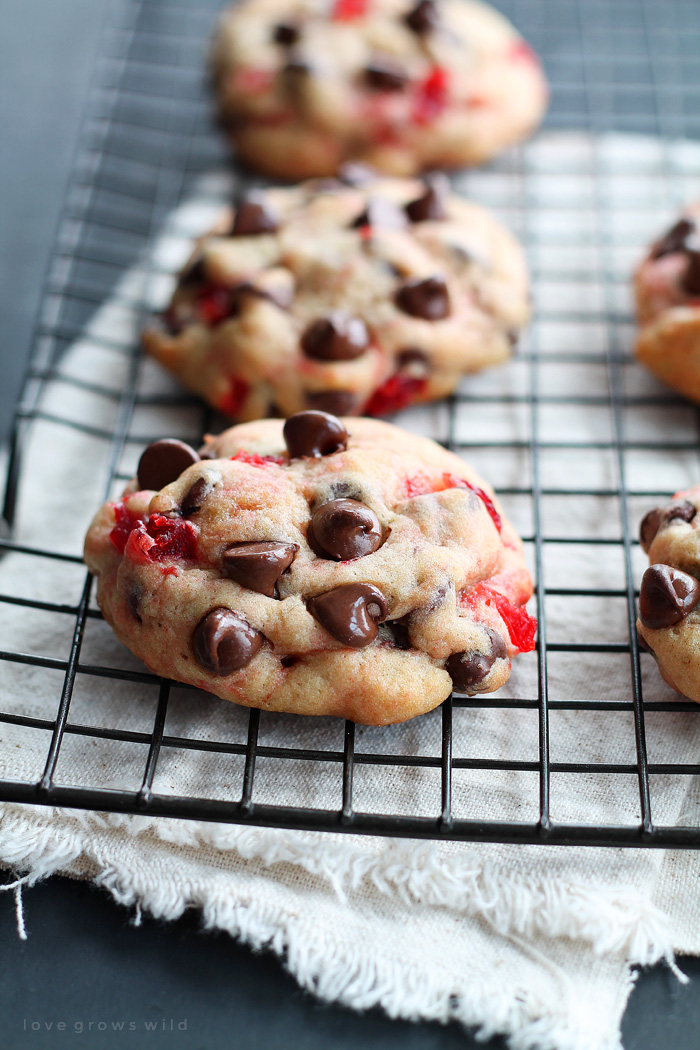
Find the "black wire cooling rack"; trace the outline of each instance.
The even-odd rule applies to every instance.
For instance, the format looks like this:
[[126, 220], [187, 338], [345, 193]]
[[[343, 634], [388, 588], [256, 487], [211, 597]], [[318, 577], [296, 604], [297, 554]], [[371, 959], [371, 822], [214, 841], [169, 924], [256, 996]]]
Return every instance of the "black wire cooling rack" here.
[[[518, 404], [528, 416], [529, 438], [507, 445], [521, 452], [528, 464], [526, 483], [499, 487], [502, 499], [525, 497], [532, 507], [532, 535], [525, 537], [533, 562], [539, 630], [536, 695], [450, 699], [442, 705], [439, 754], [362, 750], [354, 724], [345, 724], [343, 747], [296, 748], [259, 743], [260, 711], [248, 712], [247, 738], [239, 742], [195, 739], [165, 733], [172, 684], [147, 673], [88, 663], [80, 657], [86, 625], [100, 614], [91, 604], [92, 581], [88, 575], [76, 606], [0, 593], [0, 602], [74, 620], [70, 650], [64, 659], [2, 649], [0, 663], [54, 669], [63, 677], [54, 715], [44, 718], [0, 710], [0, 724], [47, 730], [51, 741], [40, 778], [0, 780], [0, 800], [279, 827], [468, 841], [635, 846], [700, 847], [700, 826], [692, 822], [679, 826], [655, 822], [652, 785], [656, 776], [696, 777], [700, 763], [648, 760], [645, 723], [650, 712], [696, 717], [700, 706], [683, 700], [644, 700], [635, 624], [635, 539], [637, 515], [629, 510], [630, 499], [653, 504], [669, 493], [627, 484], [630, 452], [677, 450], [698, 453], [697, 431], [679, 441], [633, 440], [625, 430], [629, 407], [673, 407], [682, 404], [662, 391], [641, 398], [628, 394], [625, 372], [630, 356], [622, 334], [630, 319], [619, 303], [620, 272], [611, 262], [620, 243], [595, 158], [592, 169], [593, 205], [600, 217], [594, 240], [564, 229], [556, 242], [571, 251], [596, 251], [602, 299], [588, 318], [605, 330], [605, 347], [599, 354], [582, 345], [572, 354], [539, 345], [537, 322], [520, 362], [528, 377], [524, 394], [461, 394], [447, 404], [446, 445], [469, 455], [505, 447], [501, 441], [462, 440], [459, 418], [471, 406]], [[25, 451], [34, 425], [47, 416], [40, 402], [44, 385], [56, 379], [62, 355], [126, 269], [136, 261], [199, 174], [225, 162], [225, 152], [212, 125], [203, 69], [207, 43], [219, 4], [211, 0], [123, 0], [110, 13], [35, 333], [34, 350], [12, 433], [3, 514], [12, 526]], [[499, 4], [543, 57], [554, 95], [545, 127], [594, 133], [629, 132], [659, 136], [664, 159], [672, 140], [700, 132], [700, 83], [696, 78], [700, 35], [700, 6], [665, 0], [512, 0]], [[558, 711], [632, 713], [634, 762], [552, 761], [549, 716]], [[464, 818], [453, 812], [453, 776], [462, 769], [530, 773], [538, 778], [538, 815], [530, 822]], [[533, 710], [538, 720], [538, 755], [534, 761], [453, 755], [453, 714], [478, 709]], [[559, 773], [578, 777], [584, 794], [593, 774], [637, 778], [640, 818], [631, 826], [552, 819], [549, 782]], [[96, 727], [70, 719], [77, 675], [159, 686], [155, 717], [149, 731]], [[129, 791], [92, 782], [77, 787], [55, 782], [60, 751], [69, 737], [142, 744], [148, 751], [139, 788]], [[434, 814], [363, 812], [354, 797], [354, 779], [361, 766], [434, 768], [441, 781]], [[235, 799], [212, 798], [203, 793], [166, 795], [153, 788], [163, 748], [213, 752], [243, 761], [242, 780]], [[614, 654], [628, 660], [627, 687], [613, 699], [549, 698], [548, 661], [554, 653]], [[298, 761], [331, 764], [342, 784], [342, 804], [332, 809], [267, 804], [256, 799], [256, 765], [262, 758], [291, 778]], [[548, 639], [548, 602], [573, 596], [625, 601], [627, 641], [565, 642]], [[616, 546], [624, 562], [624, 586], [614, 589], [587, 587], [585, 578], [568, 587], [546, 587], [545, 559], [549, 548], [568, 544]], [[608, 538], [546, 534], [542, 510], [548, 497], [613, 499], [619, 511], [619, 534]], [[544, 476], [543, 457], [553, 450], [582, 452], [609, 449], [617, 482], [614, 486], [550, 487]], [[134, 410], [155, 403], [137, 391], [140, 350], [117, 344], [115, 348], [129, 357], [128, 382], [118, 396], [114, 427], [99, 434], [111, 443], [105, 493], [111, 493], [125, 446], [136, 441], [130, 430]], [[611, 436], [572, 444], [541, 437], [542, 415], [552, 403], [560, 407], [595, 406], [610, 414]], [[556, 397], [541, 390], [540, 365], [559, 362], [601, 368], [607, 380], [604, 394], [574, 392]], [[515, 222], [539, 278], [548, 276], [542, 241], [531, 222], [533, 202], [523, 199]], [[26, 546], [10, 531], [1, 548], [29, 558], [82, 562], [79, 556]], [[56, 420], [58, 425], [79, 429], [85, 425], [77, 418]], [[90, 381], [63, 377], [61, 381], [90, 389]], [[578, 317], [575, 308], [557, 313], [560, 321]], [[504, 163], [523, 166], [522, 150]], [[580, 288], [591, 278], [583, 271], [575, 276]], [[481, 185], [498, 174], [476, 173]], [[211, 422], [202, 409], [202, 432]]]

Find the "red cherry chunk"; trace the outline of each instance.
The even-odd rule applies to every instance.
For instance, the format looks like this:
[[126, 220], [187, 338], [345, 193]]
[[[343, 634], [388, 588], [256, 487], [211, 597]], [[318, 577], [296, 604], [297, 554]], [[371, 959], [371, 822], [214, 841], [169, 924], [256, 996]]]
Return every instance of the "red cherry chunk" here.
[[113, 510], [115, 519], [115, 524], [110, 533], [110, 539], [119, 554], [123, 554], [130, 534], [138, 522], [143, 520], [130, 511], [125, 502], [121, 502], [113, 506]]
[[513, 605], [504, 595], [492, 590], [490, 594], [499, 612], [507, 627], [511, 643], [521, 652], [531, 652], [536, 648], [535, 637], [537, 629], [537, 620], [529, 615], [525, 607]]
[[172, 559], [195, 560], [197, 552], [196, 545], [196, 530], [192, 523], [181, 518], [169, 518], [159, 514], [152, 514], [146, 523], [140, 522], [130, 538], [129, 547], [133, 544], [142, 557], [152, 561], [160, 561]]
[[239, 450], [236, 454], [229, 458], [233, 461], [241, 462], [258, 467], [265, 467], [271, 464], [282, 465], [286, 462], [285, 457], [270, 455], [262, 456], [256, 453], [251, 453], [245, 450]]
[[448, 101], [450, 76], [448, 71], [444, 67], [433, 66], [429, 74], [419, 85], [413, 108], [413, 119], [416, 124], [428, 124], [442, 112], [446, 106]]
[[364, 413], [371, 416], [380, 416], [396, 412], [405, 408], [420, 397], [426, 387], [427, 381], [425, 377], [418, 377], [407, 375], [403, 373], [397, 373], [387, 379], [383, 385], [376, 390], [364, 407]]
[[332, 11], [332, 18], [337, 21], [354, 21], [364, 17], [368, 13], [369, 4], [368, 0], [335, 0]]
[[201, 288], [197, 296], [197, 307], [201, 320], [213, 327], [219, 324], [237, 312], [237, 304], [236, 297], [231, 294], [231, 290], [225, 287], [208, 284]]
[[232, 417], [236, 417], [242, 408], [250, 392], [250, 385], [246, 380], [236, 377], [232, 377], [230, 381], [230, 387], [228, 392], [220, 401], [217, 408], [224, 414]]

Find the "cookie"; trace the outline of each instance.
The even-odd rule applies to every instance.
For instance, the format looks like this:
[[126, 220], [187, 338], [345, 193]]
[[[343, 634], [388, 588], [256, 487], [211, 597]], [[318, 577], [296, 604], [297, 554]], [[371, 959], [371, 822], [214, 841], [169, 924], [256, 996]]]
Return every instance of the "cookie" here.
[[222, 216], [216, 230], [198, 242], [192, 258], [181, 275], [168, 310], [143, 335], [146, 350], [219, 411], [241, 422], [315, 408], [343, 415], [382, 415], [451, 393], [463, 374], [506, 360], [529, 313], [528, 278], [522, 250], [512, 236], [485, 210], [449, 192], [444, 178], [436, 175], [423, 180], [385, 179], [354, 167], [340, 180], [311, 181], [297, 187], [250, 192]]
[[523, 608], [533, 591], [519, 538], [504, 517], [491, 490], [463, 461], [428, 439], [416, 437], [386, 423], [307, 411], [285, 421], [265, 420], [236, 426], [207, 441], [200, 453], [179, 442], [157, 442], [144, 451], [137, 474], [118, 503], [106, 502], [93, 520], [86, 538], [85, 560], [97, 579], [97, 601], [118, 638], [157, 674], [196, 686], [239, 704], [273, 711], [340, 716], [371, 725], [399, 722], [437, 707], [454, 690], [470, 695], [495, 690], [508, 681], [511, 655], [533, 649], [536, 623]]
[[423, 170], [480, 164], [531, 133], [542, 119], [549, 93], [537, 57], [508, 21], [491, 7], [473, 0], [246, 0], [223, 13], [213, 46], [212, 66], [221, 122], [240, 159], [261, 172], [290, 181], [336, 173], [343, 161], [358, 160], [391, 175], [413, 175]]
[[700, 537], [700, 484], [689, 490], [678, 492], [668, 504], [649, 511], [640, 525], [640, 544], [649, 557], [650, 566], [644, 573], [640, 588], [638, 634], [643, 648], [656, 658], [662, 677], [675, 689], [694, 700], [700, 700]]
[[640, 329], [636, 344], [636, 356], [666, 384], [690, 399], [700, 402], [700, 204], [692, 206], [652, 247], [635, 274], [635, 289]]

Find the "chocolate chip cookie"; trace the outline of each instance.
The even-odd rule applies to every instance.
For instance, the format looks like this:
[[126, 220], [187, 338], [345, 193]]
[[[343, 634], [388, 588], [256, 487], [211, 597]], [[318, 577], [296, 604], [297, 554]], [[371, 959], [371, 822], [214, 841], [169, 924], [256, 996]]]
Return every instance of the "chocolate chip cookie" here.
[[242, 421], [315, 409], [342, 414], [386, 415], [414, 403], [442, 397], [452, 392], [463, 374], [505, 361], [529, 313], [528, 278], [522, 250], [512, 236], [485, 210], [449, 192], [443, 176], [433, 175], [424, 180], [386, 179], [353, 165], [338, 179], [306, 182], [298, 187], [251, 192], [223, 215], [217, 229], [200, 241], [180, 278], [168, 310], [144, 334], [145, 349], [223, 414]]
[[700, 701], [700, 578], [700, 539], [698, 511], [700, 507], [700, 485], [691, 489], [677, 493], [669, 503], [648, 512], [641, 523], [640, 540], [643, 549], [649, 556], [650, 564], [641, 581], [637, 628], [642, 647], [654, 656], [662, 676], [672, 687], [694, 700]]
[[91, 524], [85, 543], [85, 560], [97, 578], [97, 596], [104, 615], [121, 641], [158, 674], [191, 684], [242, 705], [303, 714], [336, 715], [369, 724], [390, 724], [433, 709], [454, 690], [468, 695], [495, 690], [509, 679], [511, 655], [533, 649], [536, 624], [524, 607], [533, 590], [519, 540], [487, 485], [461, 460], [433, 442], [378, 421], [337, 417], [310, 409], [283, 422], [268, 420], [236, 426], [207, 441], [199, 452], [178, 441], [159, 441], [144, 450], [137, 474], [118, 503], [106, 502]]
[[546, 83], [536, 56], [507, 20], [486, 4], [465, 0], [246, 0], [223, 14], [213, 46], [212, 65], [221, 121], [242, 160], [268, 175], [293, 180], [335, 173], [346, 159], [361, 160], [389, 174], [410, 175], [431, 168], [447, 168], [481, 163], [531, 133], [540, 121], [547, 104]]
[[636, 345], [636, 356], [666, 384], [692, 400], [700, 402], [700, 204], [691, 207], [652, 247], [635, 274], [635, 287], [640, 330]]

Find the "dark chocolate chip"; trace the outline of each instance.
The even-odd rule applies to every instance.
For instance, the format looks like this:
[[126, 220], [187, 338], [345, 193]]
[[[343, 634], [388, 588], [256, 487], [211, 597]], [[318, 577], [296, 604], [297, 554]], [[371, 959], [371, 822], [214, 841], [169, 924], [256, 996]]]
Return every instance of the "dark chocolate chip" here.
[[365, 67], [363, 77], [367, 86], [375, 90], [384, 91], [402, 91], [408, 81], [408, 77], [403, 67], [390, 59], [376, 58]]
[[276, 25], [273, 31], [273, 38], [274, 42], [286, 47], [294, 45], [299, 40], [300, 34], [299, 27], [293, 23], [281, 22]]
[[312, 410], [308, 410], [291, 416], [284, 424], [283, 435], [291, 458], [311, 457], [315, 458], [333, 454], [347, 448], [348, 434], [341, 420], [330, 413]]
[[642, 579], [639, 604], [640, 618], [644, 626], [654, 630], [668, 627], [680, 621], [692, 611], [700, 600], [700, 584], [695, 578], [680, 570], [666, 564], [656, 564], [649, 567], [645, 572]]
[[401, 350], [397, 356], [396, 362], [398, 370], [416, 374], [425, 375], [430, 369], [430, 365], [429, 360], [425, 352], [417, 348], [410, 347]]
[[400, 621], [391, 621], [388, 625], [392, 634], [395, 646], [402, 650], [409, 650], [411, 647], [408, 626]]
[[432, 30], [437, 26], [439, 19], [436, 3], [432, 0], [421, 0], [404, 16], [404, 21], [412, 31], [419, 35], [422, 35]]
[[236, 208], [231, 236], [249, 236], [275, 232], [279, 225], [278, 218], [271, 206], [259, 191], [252, 191], [241, 199]]
[[275, 588], [280, 576], [290, 567], [299, 548], [298, 544], [284, 541], [261, 541], [235, 544], [223, 554], [223, 567], [226, 575], [244, 587], [270, 597], [275, 597]]
[[311, 392], [307, 393], [306, 400], [308, 408], [336, 415], [351, 415], [357, 407], [357, 397], [353, 392], [345, 390], [327, 390], [329, 391]]
[[141, 591], [135, 584], [128, 590], [127, 601], [127, 605], [133, 617], [140, 623], [142, 623], [142, 618], [140, 614], [140, 607]]
[[695, 221], [688, 219], [680, 219], [653, 247], [651, 253], [651, 259], [657, 259], [669, 254], [682, 253], [686, 255], [687, 261], [686, 269], [680, 283], [683, 289], [690, 295], [700, 295], [700, 237]]
[[426, 279], [407, 281], [396, 293], [396, 304], [401, 310], [409, 315], [432, 321], [436, 321], [447, 317], [451, 311], [448, 290], [444, 280], [440, 277], [431, 277]]
[[477, 688], [490, 671], [494, 662], [494, 658], [475, 651], [465, 651], [453, 654], [447, 659], [446, 668], [452, 680], [454, 689], [462, 693], [471, 693], [478, 690]]
[[675, 520], [679, 520], [690, 523], [697, 514], [697, 508], [688, 500], [673, 501], [664, 507], [658, 507], [649, 511], [642, 520], [640, 527], [640, 542], [643, 550], [646, 554], [658, 532]]
[[410, 220], [415, 223], [430, 220], [441, 220], [447, 217], [444, 202], [448, 186], [447, 181], [444, 176], [437, 173], [425, 179], [425, 191], [417, 198], [406, 205], [405, 210]]
[[509, 327], [505, 333], [511, 348], [515, 349], [516, 348], [520, 338], [520, 330], [514, 327]]
[[507, 646], [501, 634], [486, 625], [484, 629], [489, 638], [490, 644], [490, 652], [486, 655], [473, 649], [453, 654], [448, 658], [446, 669], [452, 678], [454, 687], [457, 691], [467, 693], [479, 692], [478, 687], [491, 670], [497, 659], [507, 659]]
[[491, 655], [494, 659], [499, 658], [506, 659], [508, 654], [506, 643], [501, 634], [486, 625], [485, 630], [490, 639], [491, 645]]
[[369, 346], [369, 334], [366, 326], [361, 319], [341, 311], [335, 311], [324, 318], [320, 318], [310, 324], [304, 333], [301, 342], [302, 348], [307, 356], [318, 360], [339, 361], [351, 360], [361, 355]]
[[336, 499], [321, 506], [313, 514], [309, 528], [309, 542], [315, 552], [321, 556], [341, 561], [353, 560], [367, 555], [378, 549], [382, 541], [382, 532], [380, 523], [376, 515], [368, 506], [354, 499]]
[[180, 511], [183, 516], [188, 516], [198, 512], [206, 499], [214, 489], [214, 483], [212, 478], [205, 475], [197, 479], [182, 499], [180, 506]]
[[191, 446], [177, 439], [163, 439], [150, 444], [142, 454], [138, 465], [137, 478], [140, 489], [147, 490], [158, 490], [175, 481], [190, 466], [200, 460], [199, 455]]
[[680, 220], [665, 233], [653, 246], [650, 254], [652, 259], [657, 259], [669, 254], [686, 252], [689, 238], [696, 233], [696, 227], [694, 221], [685, 218]]
[[225, 676], [247, 666], [260, 649], [264, 640], [262, 633], [254, 629], [236, 613], [226, 607], [219, 607], [208, 613], [198, 625], [193, 636], [193, 646], [197, 660], [206, 671], [219, 676]]
[[186, 287], [199, 285], [206, 281], [206, 271], [205, 262], [203, 256], [200, 256], [191, 262], [180, 275], [179, 280], [180, 287]]
[[378, 624], [384, 621], [388, 613], [388, 604], [382, 592], [375, 585], [362, 583], [352, 583], [340, 586], [309, 600], [308, 607], [311, 614], [332, 636], [345, 645], [355, 648], [361, 648], [370, 644], [377, 636]]
[[352, 228], [361, 228], [367, 226], [378, 229], [404, 229], [407, 225], [407, 219], [404, 211], [392, 201], [387, 198], [379, 197], [371, 197], [367, 202], [366, 207], [356, 219], [351, 224]]
[[360, 187], [377, 178], [377, 174], [371, 167], [355, 162], [349, 161], [342, 164], [338, 170], [338, 178], [345, 184], [356, 187]]

